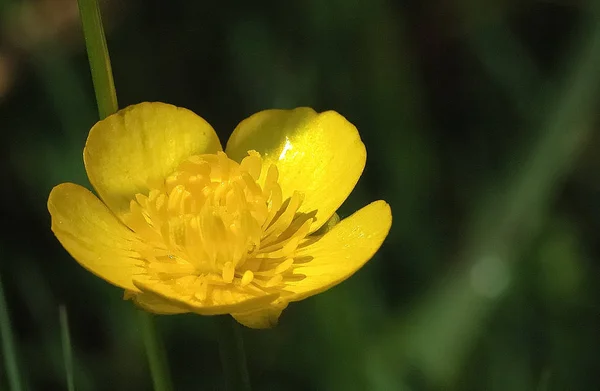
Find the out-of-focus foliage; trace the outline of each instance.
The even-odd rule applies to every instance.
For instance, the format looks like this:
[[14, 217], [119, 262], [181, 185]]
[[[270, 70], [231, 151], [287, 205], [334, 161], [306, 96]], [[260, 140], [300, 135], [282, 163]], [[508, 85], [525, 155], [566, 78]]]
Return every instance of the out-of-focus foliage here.
[[[600, 388], [600, 239], [600, 140], [598, 130], [600, 63], [600, 11], [596, 0], [564, 1], [420, 1], [360, 0], [229, 2], [112, 0], [101, 3], [120, 105], [159, 100], [190, 108], [210, 122], [225, 141], [239, 120], [263, 108], [306, 106], [339, 111], [358, 127], [368, 150], [367, 170], [339, 215], [344, 216], [371, 200], [386, 199], [392, 206], [395, 224], [381, 251], [359, 274], [329, 292], [289, 307], [277, 328], [265, 331], [244, 330], [250, 373], [255, 390], [590, 390]], [[51, 234], [45, 203], [51, 187], [61, 182], [87, 183], [81, 156], [87, 132], [97, 119], [92, 85], [74, 0], [2, 0], [0, 7], [0, 176], [3, 186], [0, 195], [0, 269], [23, 381], [30, 390], [67, 389], [58, 308], [64, 303], [69, 315], [76, 390], [145, 390], [152, 386], [135, 311], [119, 289], [111, 287], [76, 265]], [[220, 389], [221, 375], [213, 318], [189, 315], [156, 318], [167, 348], [175, 389]], [[0, 372], [0, 389], [9, 386], [5, 367]]]

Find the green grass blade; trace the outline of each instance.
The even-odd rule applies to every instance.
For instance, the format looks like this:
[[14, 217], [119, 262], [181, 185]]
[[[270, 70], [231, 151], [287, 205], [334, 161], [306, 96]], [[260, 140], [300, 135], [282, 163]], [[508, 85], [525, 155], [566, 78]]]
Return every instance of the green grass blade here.
[[15, 391], [20, 391], [23, 389], [19, 372], [18, 363], [11, 326], [2, 284], [0, 280], [0, 335], [2, 342], [2, 353], [4, 358], [7, 376], [10, 390]]
[[63, 358], [65, 369], [67, 383], [67, 387], [68, 391], [74, 391], [75, 389], [74, 377], [73, 368], [73, 359], [71, 342], [68, 321], [67, 311], [64, 305], [59, 306], [59, 314], [61, 334], [61, 339], [63, 354]]
[[79, 8], [92, 77], [100, 118], [102, 119], [112, 114], [118, 110], [118, 105], [108, 50], [101, 18], [100, 8], [97, 0], [78, 0]]
[[[384, 353], [382, 362], [388, 363], [390, 374], [413, 369], [396, 364], [398, 352], [402, 351], [427, 379], [433, 379], [432, 383], [446, 385], [454, 380], [478, 332], [508, 286], [512, 261], [518, 259], [521, 250], [534, 236], [550, 207], [558, 189], [594, 130], [592, 124], [600, 93], [600, 17], [600, 9], [596, 9], [581, 34], [573, 44], [573, 56], [568, 57], [564, 75], [558, 84], [561, 89], [552, 105], [542, 104], [548, 115], [539, 125], [535, 142], [524, 147], [518, 172], [509, 172], [501, 192], [490, 192], [490, 198], [479, 213], [473, 213], [472, 227], [463, 252], [464, 264], [427, 296], [417, 303], [409, 316], [390, 324], [388, 332], [382, 334], [376, 354]], [[482, 291], [482, 285], [493, 290]]]

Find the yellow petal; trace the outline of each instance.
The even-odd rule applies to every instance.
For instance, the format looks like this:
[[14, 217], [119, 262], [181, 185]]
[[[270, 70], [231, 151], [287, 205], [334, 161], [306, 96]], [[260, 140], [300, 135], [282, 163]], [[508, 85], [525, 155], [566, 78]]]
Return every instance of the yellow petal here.
[[143, 264], [134, 248], [139, 244], [138, 239], [135, 234], [119, 221], [99, 199], [88, 190], [78, 185], [70, 183], [64, 183], [57, 186], [51, 191], [48, 201], [48, 209], [51, 215], [52, 225], [52, 230], [65, 249], [85, 268], [96, 275], [115, 285], [132, 291], [139, 292], [132, 282], [132, 276], [139, 273]]
[[175, 305], [170, 301], [165, 300], [159, 296], [146, 292], [143, 293], [133, 294], [128, 297], [135, 302], [138, 306], [147, 311], [152, 313], [166, 315], [186, 313], [190, 310], [181, 306]]
[[294, 278], [284, 281], [286, 285], [285, 290], [292, 294], [284, 297], [287, 301], [296, 301], [321, 292], [347, 279], [365, 264], [375, 253], [379, 248], [388, 234], [392, 222], [391, 209], [385, 201], [376, 201], [361, 209], [342, 221], [313, 243], [301, 249], [298, 253], [298, 259], [303, 261], [294, 268]]
[[190, 294], [183, 295], [174, 289], [173, 286], [160, 281], [155, 281], [144, 275], [134, 277], [134, 283], [139, 289], [145, 293], [151, 293], [169, 302], [174, 306], [185, 308], [191, 312], [195, 312], [202, 315], [216, 315], [227, 314], [235, 312], [246, 312], [267, 306], [277, 298], [279, 294], [269, 294], [255, 295], [235, 287], [225, 286], [216, 286], [212, 287], [211, 300], [200, 300]]
[[279, 181], [284, 197], [290, 197], [296, 189], [306, 195], [299, 212], [316, 211], [316, 219], [311, 228], [311, 232], [315, 231], [328, 220], [348, 196], [356, 184], [364, 168], [366, 157], [366, 151], [356, 128], [342, 116], [336, 112], [330, 111], [319, 114], [309, 108], [298, 108], [293, 110], [268, 110], [257, 113], [243, 121], [237, 126], [227, 144], [226, 151], [229, 157], [239, 162], [251, 150], [256, 150], [261, 154], [267, 164], [276, 163], [279, 170]]
[[282, 312], [287, 306], [287, 302], [283, 302], [266, 307], [259, 310], [242, 313], [234, 313], [232, 315], [238, 322], [247, 327], [257, 329], [262, 329], [275, 327], [278, 323], [278, 320]]
[[101, 198], [117, 216], [121, 217], [129, 209], [130, 201], [136, 193], [146, 193], [152, 182], [163, 179], [174, 171], [180, 162], [194, 154], [215, 153], [222, 149], [217, 136], [213, 129], [206, 121], [189, 110], [158, 102], [152, 103], [145, 102], [128, 107], [95, 124], [90, 131], [84, 151], [84, 160], [89, 179]]

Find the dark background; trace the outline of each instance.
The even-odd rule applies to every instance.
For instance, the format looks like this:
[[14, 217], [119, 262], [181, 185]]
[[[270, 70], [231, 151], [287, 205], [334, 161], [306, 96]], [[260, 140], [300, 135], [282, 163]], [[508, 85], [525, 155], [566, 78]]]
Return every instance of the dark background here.
[[[600, 390], [600, 161], [599, 146], [600, 17], [598, 1], [470, 0], [393, 1], [389, 0], [223, 1], [110, 0], [101, 3], [120, 107], [143, 101], [162, 101], [189, 108], [211, 122], [224, 143], [238, 121], [261, 109], [303, 106], [340, 112], [358, 127], [368, 152], [366, 172], [339, 214], [346, 216], [371, 201], [384, 198], [392, 205], [394, 227], [379, 253], [354, 277], [328, 292], [289, 306], [276, 329], [263, 331], [243, 330], [254, 390]], [[66, 389], [58, 311], [64, 303], [69, 316], [77, 390], [149, 390], [151, 383], [136, 312], [120, 291], [77, 266], [52, 235], [45, 201], [53, 185], [67, 181], [88, 185], [81, 156], [87, 133], [98, 117], [75, 0], [0, 0], [0, 270], [21, 373], [28, 390]], [[222, 390], [214, 319], [193, 314], [155, 318], [164, 340], [176, 390]], [[8, 386], [5, 368], [1, 367], [0, 389]]]

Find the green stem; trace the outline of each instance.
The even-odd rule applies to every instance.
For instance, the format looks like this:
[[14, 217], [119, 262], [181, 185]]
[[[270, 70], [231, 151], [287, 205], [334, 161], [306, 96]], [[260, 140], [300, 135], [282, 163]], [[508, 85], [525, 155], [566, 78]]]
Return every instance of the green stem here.
[[251, 389], [245, 354], [242, 336], [239, 324], [230, 316], [227, 315], [217, 316], [217, 324], [219, 335], [219, 345], [221, 361], [226, 385], [226, 390], [231, 391], [250, 391]]
[[138, 313], [142, 336], [147, 354], [151, 374], [155, 391], [169, 391], [173, 389], [166, 361], [166, 355], [164, 350], [164, 346], [157, 332], [152, 315], [139, 309]]
[[[100, 118], [104, 119], [118, 110], [118, 105], [109, 55], [102, 23], [99, 4], [97, 0], [78, 0], [84, 35], [98, 108]], [[155, 391], [167, 391], [172, 390], [171, 381], [166, 361], [166, 356], [161, 342], [157, 334], [153, 319], [148, 313], [140, 311], [139, 316], [140, 326], [146, 350]]]
[[22, 386], [18, 366], [12, 331], [6, 303], [3, 288], [0, 280], [0, 334], [2, 341], [2, 355], [3, 353], [5, 363], [7, 376], [10, 390], [17, 391], [21, 391], [23, 387]]
[[102, 119], [114, 113], [118, 110], [118, 105], [108, 49], [101, 18], [100, 8], [97, 0], [78, 0], [79, 8], [92, 77], [100, 118]]
[[63, 351], [63, 359], [64, 363], [67, 382], [67, 391], [75, 391], [73, 364], [73, 357], [68, 322], [68, 318], [66, 309], [64, 305], [59, 306], [59, 316], [61, 332], [61, 339]]

